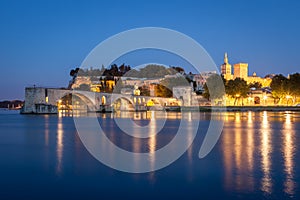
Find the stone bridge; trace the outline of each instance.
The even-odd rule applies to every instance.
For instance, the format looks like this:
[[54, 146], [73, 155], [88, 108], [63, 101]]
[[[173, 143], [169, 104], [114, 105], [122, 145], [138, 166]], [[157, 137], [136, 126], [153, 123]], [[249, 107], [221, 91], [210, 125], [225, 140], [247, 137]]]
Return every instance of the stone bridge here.
[[[146, 106], [152, 106], [159, 109], [173, 104], [175, 102], [179, 102], [180, 106], [188, 103], [183, 98], [179, 99], [173, 98], [166, 98], [146, 96], [135, 96], [130, 94], [104, 93], [98, 93], [87, 91], [73, 90], [54, 88], [32, 87], [26, 87], [25, 90], [25, 103], [21, 113], [58, 113], [57, 107], [60, 102], [62, 98], [70, 94], [79, 98], [84, 105], [88, 111], [100, 111], [104, 108], [112, 108], [115, 110], [128, 110], [133, 111], [138, 110], [142, 110], [146, 108]], [[76, 104], [72, 101], [72, 105]]]

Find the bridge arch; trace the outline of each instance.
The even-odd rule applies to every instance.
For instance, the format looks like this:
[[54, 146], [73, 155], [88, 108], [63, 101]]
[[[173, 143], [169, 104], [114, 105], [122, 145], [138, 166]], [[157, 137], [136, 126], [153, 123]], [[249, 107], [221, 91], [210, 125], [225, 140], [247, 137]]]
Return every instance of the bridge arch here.
[[[61, 92], [56, 101], [56, 105], [58, 105], [58, 109], [60, 110], [62, 108], [78, 110], [95, 111], [96, 109], [95, 103], [95, 99], [93, 99], [88, 95], [84, 92], [78, 91], [69, 91], [65, 92]], [[69, 101], [68, 104], [71, 104], [67, 106], [63, 104], [67, 103], [63, 100], [66, 99]]]
[[132, 99], [126, 96], [120, 95], [114, 95], [111, 97], [111, 101], [110, 103], [113, 108], [114, 106], [114, 110], [122, 110], [131, 111], [135, 110], [135, 105], [136, 105]]

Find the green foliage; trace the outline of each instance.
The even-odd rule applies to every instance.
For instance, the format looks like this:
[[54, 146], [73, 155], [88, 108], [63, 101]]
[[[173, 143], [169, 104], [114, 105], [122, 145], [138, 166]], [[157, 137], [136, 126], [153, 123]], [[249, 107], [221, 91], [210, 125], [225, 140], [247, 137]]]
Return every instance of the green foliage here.
[[[104, 70], [105, 69], [95, 69], [91, 68], [89, 69], [84, 69], [86, 70], [80, 69], [78, 71], [78, 76], [92, 76], [90, 77], [97, 76], [103, 76]], [[70, 74], [71, 76], [71, 72], [72, 72], [71, 70]]]
[[209, 99], [213, 100], [214, 99], [222, 98], [225, 94], [225, 86], [224, 86], [226, 83], [225, 79], [221, 76], [217, 74], [213, 74], [215, 75], [212, 75], [207, 79], [205, 84], [204, 87], [204, 91], [203, 96], [209, 100]]
[[166, 76], [164, 75], [172, 75], [177, 73], [177, 71], [175, 69], [171, 68], [167, 68], [163, 66], [159, 65], [152, 64], [145, 66], [145, 67], [138, 70], [136, 70], [134, 69], [128, 72], [123, 76], [127, 77], [131, 77], [144, 78], [162, 78]]
[[173, 87], [180, 86], [190, 86], [190, 85], [186, 79], [182, 76], [175, 78], [165, 78], [165, 79], [161, 81], [161, 83], [156, 86], [156, 96], [161, 97], [172, 97], [173, 95]]
[[228, 81], [225, 87], [226, 89], [226, 94], [235, 99], [234, 105], [235, 103], [236, 105], [237, 100], [241, 98], [242, 98], [243, 101], [243, 98], [247, 97], [249, 90], [249, 86], [248, 86], [246, 81], [245, 80], [240, 78], [236, 78], [236, 79]]
[[258, 82], [253, 82], [255, 83], [250, 83], [249, 86], [249, 88], [254, 88], [258, 89], [262, 88], [262, 84]]
[[294, 102], [298, 96], [299, 98], [300, 96], [300, 74], [298, 73], [296, 73], [291, 75], [287, 78], [281, 74], [275, 76], [272, 80], [271, 85], [273, 97], [278, 99], [278, 103], [281, 104], [283, 99], [287, 98], [287, 96], [292, 96]]
[[295, 97], [300, 97], [300, 75], [299, 73], [295, 73], [295, 74], [290, 75], [289, 81], [287, 82], [289, 82], [290, 94]]
[[229, 96], [234, 97], [247, 97], [248, 91], [249, 93], [249, 88], [246, 81], [245, 80], [240, 78], [237, 78], [233, 80], [229, 80], [227, 84], [226, 85], [226, 92]]
[[171, 89], [172, 91], [173, 87], [180, 86], [190, 86], [190, 85], [186, 79], [182, 76], [178, 76], [180, 77], [172, 78], [166, 78], [161, 81], [161, 84]]
[[288, 79], [284, 76], [281, 74], [274, 76], [270, 85], [270, 86], [272, 89], [272, 91], [273, 97], [279, 99], [280, 102], [288, 93], [289, 93], [290, 87], [288, 83]]

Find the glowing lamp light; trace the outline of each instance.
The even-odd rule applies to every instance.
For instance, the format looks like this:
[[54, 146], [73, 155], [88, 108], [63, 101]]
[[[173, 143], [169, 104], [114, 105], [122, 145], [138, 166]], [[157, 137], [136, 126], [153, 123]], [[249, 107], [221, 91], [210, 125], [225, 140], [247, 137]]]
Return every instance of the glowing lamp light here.
[[267, 100], [268, 97], [266, 95], [262, 98], [265, 100]]
[[288, 95], [285, 97], [288, 99], [292, 98], [292, 96]]

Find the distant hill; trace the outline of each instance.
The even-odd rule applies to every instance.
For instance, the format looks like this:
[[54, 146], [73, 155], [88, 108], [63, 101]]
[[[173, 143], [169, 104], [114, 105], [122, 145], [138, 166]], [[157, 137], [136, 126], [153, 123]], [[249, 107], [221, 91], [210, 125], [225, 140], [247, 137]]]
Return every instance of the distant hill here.
[[0, 108], [9, 108], [7, 107], [11, 108], [13, 107], [15, 108], [19, 106], [22, 106], [24, 103], [24, 101], [18, 100], [14, 100], [10, 101], [6, 100], [7, 101], [0, 101]]

